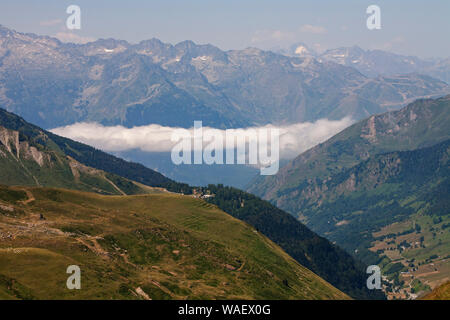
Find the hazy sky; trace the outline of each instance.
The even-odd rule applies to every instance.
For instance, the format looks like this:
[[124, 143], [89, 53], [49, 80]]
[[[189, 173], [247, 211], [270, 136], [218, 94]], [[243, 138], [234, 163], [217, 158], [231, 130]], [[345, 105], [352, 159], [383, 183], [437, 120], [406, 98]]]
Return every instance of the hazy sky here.
[[[42, 0], [36, 1], [0, 0], [0, 24], [18, 31], [49, 35], [68, 40], [79, 41], [113, 37], [134, 43], [154, 37], [158, 38], [165, 42], [176, 43], [188, 39], [200, 43], [211, 43], [223, 49], [240, 49], [252, 46], [265, 49], [285, 46], [300, 41], [320, 51], [329, 48], [358, 45], [366, 49], [381, 49], [399, 53], [427, 57], [450, 57], [450, 0], [389, 0], [385, 1], [347, 0], [305, 0], [226, 0], [121, 0]], [[68, 15], [65, 10], [71, 3], [81, 7], [81, 30], [70, 31], [64, 26]], [[366, 26], [367, 17], [366, 8], [373, 3], [381, 8], [381, 30], [368, 30]]]

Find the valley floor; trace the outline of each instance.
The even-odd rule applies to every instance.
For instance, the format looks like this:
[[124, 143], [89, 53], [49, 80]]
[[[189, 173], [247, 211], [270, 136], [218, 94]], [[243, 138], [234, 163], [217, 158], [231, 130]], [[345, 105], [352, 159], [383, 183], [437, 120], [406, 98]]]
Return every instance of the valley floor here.
[[370, 250], [383, 257], [381, 264], [385, 282], [384, 289], [388, 299], [413, 299], [420, 298], [435, 288], [450, 280], [450, 234], [447, 230], [450, 226], [450, 215], [435, 216], [416, 214], [406, 221], [392, 224], [373, 234], [375, 240]]

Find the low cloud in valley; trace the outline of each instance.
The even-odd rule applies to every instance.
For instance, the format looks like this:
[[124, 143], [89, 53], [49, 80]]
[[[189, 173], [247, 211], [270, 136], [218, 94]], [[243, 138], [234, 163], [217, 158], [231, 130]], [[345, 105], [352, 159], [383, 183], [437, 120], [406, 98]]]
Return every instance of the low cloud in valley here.
[[[51, 132], [95, 147], [104, 151], [115, 152], [138, 149], [148, 152], [170, 152], [173, 146], [177, 143], [171, 140], [172, 134], [177, 128], [163, 126], [154, 124], [129, 128], [121, 126], [104, 126], [100, 124], [83, 122], [53, 129]], [[326, 140], [347, 127], [354, 122], [349, 118], [334, 121], [323, 119], [313, 122], [308, 122], [282, 126], [278, 126], [268, 125], [260, 127], [255, 127], [239, 129], [234, 129], [240, 134], [245, 134], [249, 130], [268, 129], [275, 128], [279, 129], [280, 135], [280, 157], [283, 159], [289, 159]], [[203, 127], [203, 131], [211, 129], [216, 133], [225, 136], [225, 130]], [[189, 130], [193, 136], [193, 127]]]

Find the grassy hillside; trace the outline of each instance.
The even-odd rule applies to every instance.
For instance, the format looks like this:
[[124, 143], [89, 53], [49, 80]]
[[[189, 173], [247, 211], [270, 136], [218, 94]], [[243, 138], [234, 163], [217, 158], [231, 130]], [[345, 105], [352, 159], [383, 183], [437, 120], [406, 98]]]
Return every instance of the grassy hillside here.
[[450, 300], [450, 282], [448, 282], [444, 284], [435, 289], [429, 294], [424, 297], [423, 296], [423, 300]]
[[[248, 225], [226, 214], [212, 205], [194, 197], [171, 194], [160, 194], [129, 196], [109, 196], [59, 189], [12, 187], [0, 186], [0, 299], [199, 299], [225, 298], [254, 299], [347, 299], [347, 296], [295, 261], [271, 241]], [[81, 269], [81, 290], [67, 290], [66, 285], [66, 268], [70, 265], [78, 265]]]

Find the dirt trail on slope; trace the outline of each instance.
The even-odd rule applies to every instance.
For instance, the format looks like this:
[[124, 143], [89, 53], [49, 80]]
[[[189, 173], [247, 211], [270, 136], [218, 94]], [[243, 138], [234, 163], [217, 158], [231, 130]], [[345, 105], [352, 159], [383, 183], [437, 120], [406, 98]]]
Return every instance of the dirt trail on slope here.
[[76, 240], [84, 245], [93, 252], [98, 255], [104, 258], [109, 259], [110, 257], [110, 253], [105, 250], [101, 247], [101, 246], [97, 241], [97, 239], [101, 239], [101, 237], [95, 237], [87, 236], [83, 238], [76, 238]]
[[26, 194], [28, 198], [28, 199], [20, 202], [25, 205], [26, 205], [30, 203], [31, 202], [36, 200], [34, 196], [29, 190], [25, 189], [22, 190], [26, 193]]
[[128, 195], [124, 192], [116, 185], [110, 180], [106, 177], [106, 176], [105, 174], [104, 179], [112, 185], [117, 191], [123, 195]]
[[153, 300], [141, 289], [143, 288], [139, 287], [135, 289], [135, 292], [145, 300]]

